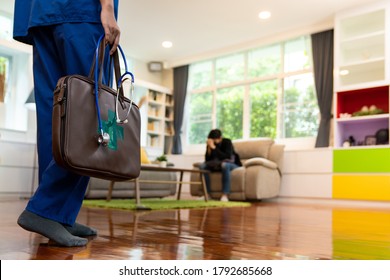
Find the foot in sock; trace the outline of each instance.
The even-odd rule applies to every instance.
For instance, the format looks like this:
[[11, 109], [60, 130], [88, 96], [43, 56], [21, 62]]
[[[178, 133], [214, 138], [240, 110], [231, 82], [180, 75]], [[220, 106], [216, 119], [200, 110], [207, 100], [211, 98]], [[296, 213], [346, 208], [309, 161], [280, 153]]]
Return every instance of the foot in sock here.
[[76, 223], [72, 226], [64, 226], [66, 230], [70, 233], [75, 236], [84, 237], [89, 236], [93, 236], [97, 235], [97, 230], [88, 226], [77, 223]]
[[88, 239], [78, 237], [73, 235], [65, 229], [63, 225], [58, 222], [42, 217], [26, 210], [19, 216], [17, 223], [25, 230], [38, 233], [54, 241], [58, 244], [63, 246], [70, 247], [82, 246], [87, 245]]

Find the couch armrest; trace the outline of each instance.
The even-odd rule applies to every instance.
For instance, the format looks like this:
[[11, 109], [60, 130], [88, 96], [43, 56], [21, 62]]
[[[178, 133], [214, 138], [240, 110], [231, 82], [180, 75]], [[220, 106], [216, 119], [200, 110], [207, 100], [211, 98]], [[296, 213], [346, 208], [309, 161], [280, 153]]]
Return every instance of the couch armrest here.
[[263, 158], [255, 157], [257, 158], [252, 158], [245, 161], [244, 166], [246, 168], [250, 167], [251, 166], [263, 166], [270, 169], [277, 169], [277, 164], [267, 159]]
[[282, 170], [283, 167], [284, 151], [285, 146], [280, 144], [273, 144], [270, 149], [270, 153], [268, 158], [273, 162], [275, 162], [280, 170]]

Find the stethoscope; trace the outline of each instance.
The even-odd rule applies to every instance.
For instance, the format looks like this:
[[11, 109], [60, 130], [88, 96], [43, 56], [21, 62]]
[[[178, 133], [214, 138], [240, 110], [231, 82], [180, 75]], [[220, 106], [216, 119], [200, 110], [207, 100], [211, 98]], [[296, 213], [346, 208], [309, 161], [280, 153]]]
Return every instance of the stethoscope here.
[[[125, 67], [125, 72], [118, 80], [117, 86], [117, 90], [115, 104], [115, 117], [116, 123], [120, 124], [124, 124], [128, 123], [128, 118], [133, 105], [134, 83], [134, 75], [128, 71], [128, 67], [124, 53], [121, 47], [118, 45], [117, 49], [118, 49], [123, 59]], [[98, 100], [99, 86], [99, 60], [99, 48], [100, 44], [104, 37], [103, 34], [99, 39], [97, 45], [95, 53], [95, 67], [94, 71], [95, 93], [95, 104], [97, 109], [98, 125], [99, 134], [97, 140], [100, 145], [107, 146], [110, 141], [110, 135], [106, 132], [104, 132], [100, 112], [100, 108]], [[130, 91], [130, 105], [126, 113], [126, 116], [122, 119], [120, 118], [118, 109], [119, 103], [119, 97], [123, 82], [130, 78], [125, 76], [130, 76], [131, 80]], [[103, 62], [101, 66], [102, 68], [104, 63]], [[110, 65], [110, 69], [113, 67]]]

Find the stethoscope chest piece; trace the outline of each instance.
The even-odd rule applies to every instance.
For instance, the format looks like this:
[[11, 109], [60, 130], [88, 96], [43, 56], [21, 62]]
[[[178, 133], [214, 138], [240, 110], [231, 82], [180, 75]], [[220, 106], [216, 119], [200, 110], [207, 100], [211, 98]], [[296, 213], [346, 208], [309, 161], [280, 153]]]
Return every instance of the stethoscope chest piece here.
[[107, 146], [110, 141], [110, 135], [108, 133], [104, 132], [104, 133], [99, 135], [98, 138], [98, 142], [100, 145]]

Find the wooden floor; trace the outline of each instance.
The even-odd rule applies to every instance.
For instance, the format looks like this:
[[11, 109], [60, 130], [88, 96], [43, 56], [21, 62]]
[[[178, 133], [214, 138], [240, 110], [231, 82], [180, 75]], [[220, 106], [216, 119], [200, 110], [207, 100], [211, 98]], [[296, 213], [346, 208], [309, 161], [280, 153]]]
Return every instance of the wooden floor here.
[[145, 259], [149, 260], [200, 259], [300, 259], [390, 259], [390, 207], [386, 204], [376, 207], [320, 203], [292, 203], [284, 201], [255, 203], [252, 207], [140, 212], [119, 211], [82, 208], [78, 221], [98, 229], [100, 234], [85, 247], [77, 248], [65, 248], [49, 244], [47, 239], [39, 235], [25, 231], [16, 225], [16, 219], [25, 206], [26, 200], [3, 198], [0, 202], [0, 260], [31, 259], [87, 259], [98, 260]]

